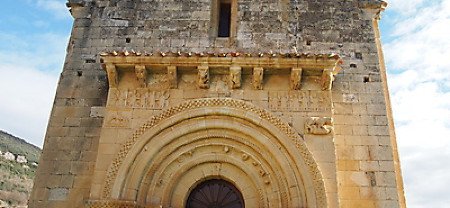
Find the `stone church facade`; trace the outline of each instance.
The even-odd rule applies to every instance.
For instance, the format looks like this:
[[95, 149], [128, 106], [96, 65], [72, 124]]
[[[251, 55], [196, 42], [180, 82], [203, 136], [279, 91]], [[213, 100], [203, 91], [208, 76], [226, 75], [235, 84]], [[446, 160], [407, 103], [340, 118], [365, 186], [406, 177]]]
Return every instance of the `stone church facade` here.
[[356, 207], [406, 207], [394, 129], [378, 28], [379, 16], [386, 6], [386, 2], [375, 0], [327, 1], [321, 0], [87, 0], [70, 0], [67, 4], [75, 20], [48, 127], [43, 151], [29, 206], [34, 207], [138, 208], [163, 207]]

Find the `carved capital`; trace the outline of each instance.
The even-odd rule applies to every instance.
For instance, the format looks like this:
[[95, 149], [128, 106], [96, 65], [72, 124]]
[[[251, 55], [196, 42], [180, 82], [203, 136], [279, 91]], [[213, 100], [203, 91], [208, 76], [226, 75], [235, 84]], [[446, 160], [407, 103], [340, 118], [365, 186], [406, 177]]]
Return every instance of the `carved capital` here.
[[177, 88], [178, 81], [177, 68], [176, 66], [168, 66], [167, 69], [167, 78], [170, 88], [173, 89]]
[[302, 72], [302, 68], [292, 68], [291, 71], [290, 85], [292, 90], [300, 90], [301, 86]]
[[198, 66], [198, 87], [202, 89], [209, 89], [209, 85], [210, 83], [209, 78], [210, 80], [209, 67], [207, 66]]
[[305, 134], [322, 135], [326, 135], [332, 132], [333, 128], [333, 122], [332, 118], [328, 117], [309, 117], [311, 118], [307, 118], [305, 122]]
[[229, 82], [232, 90], [233, 89], [237, 89], [241, 87], [241, 80], [242, 68], [238, 66], [232, 66], [230, 67]]
[[107, 73], [109, 84], [109, 88], [117, 88], [119, 81], [119, 79], [116, 67], [114, 64], [107, 63], [105, 66]]
[[147, 74], [146, 67], [143, 65], [135, 65], [135, 69], [136, 79], [138, 83], [139, 87], [144, 88], [146, 87], [147, 79]]
[[253, 80], [252, 78], [253, 88], [256, 90], [262, 90], [263, 88], [263, 77], [264, 69], [261, 67], [255, 67], [253, 70]]

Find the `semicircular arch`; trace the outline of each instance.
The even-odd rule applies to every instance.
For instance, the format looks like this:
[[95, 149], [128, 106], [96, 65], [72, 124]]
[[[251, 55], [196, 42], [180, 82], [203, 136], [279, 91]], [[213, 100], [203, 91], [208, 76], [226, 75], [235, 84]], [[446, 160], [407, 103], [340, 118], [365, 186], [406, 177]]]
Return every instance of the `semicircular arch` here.
[[[297, 168], [300, 172], [299, 181], [303, 182], [307, 193], [308, 207], [326, 207], [326, 198], [324, 184], [322, 177], [317, 165], [308, 149], [302, 137], [286, 123], [266, 110], [256, 107], [252, 104], [244, 101], [227, 98], [209, 98], [211, 99], [191, 100], [166, 110], [161, 114], [152, 118], [138, 129], [123, 145], [115, 159], [108, 169], [106, 176], [106, 180], [103, 186], [103, 199], [114, 199], [119, 200], [122, 196], [121, 190], [128, 183], [130, 178], [139, 178], [138, 180], [144, 180], [146, 172], [141, 170], [140, 176], [136, 176], [128, 177], [132, 167], [136, 167], [136, 161], [146, 161], [154, 159], [149, 153], [143, 154], [148, 156], [146, 160], [138, 160], [135, 158], [142, 157], [142, 152], [147, 152], [148, 144], [158, 138], [158, 142], [162, 147], [179, 138], [183, 138], [183, 136], [213, 129], [226, 129], [231, 132], [238, 132], [256, 141], [260, 138], [267, 137], [267, 141], [274, 141], [274, 145], [279, 145], [279, 148], [283, 149], [290, 155], [294, 163], [292, 168]], [[266, 151], [273, 151], [276, 149], [272, 146]], [[211, 122], [216, 118], [222, 122]], [[262, 134], [258, 134], [259, 130], [264, 130]], [[263, 144], [265, 142], [260, 142], [259, 145]], [[243, 123], [248, 125], [243, 127]], [[136, 189], [136, 199], [138, 194]], [[256, 131], [255, 126], [259, 128]]]

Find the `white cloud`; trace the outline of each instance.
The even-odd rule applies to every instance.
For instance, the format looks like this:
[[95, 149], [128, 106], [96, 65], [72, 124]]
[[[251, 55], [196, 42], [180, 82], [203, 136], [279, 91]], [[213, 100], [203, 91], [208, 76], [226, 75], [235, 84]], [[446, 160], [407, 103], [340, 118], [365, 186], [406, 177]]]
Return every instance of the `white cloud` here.
[[13, 134], [25, 139], [34, 144], [42, 147], [42, 143], [44, 135], [56, 88], [57, 74], [53, 73], [46, 73], [34, 68], [25, 67], [20, 65], [2, 64], [0, 67], [0, 90], [0, 96], [2, 100], [0, 103], [0, 126], [5, 130]]
[[44, 136], [56, 88], [56, 83], [61, 70], [65, 54], [65, 46], [67, 43], [67, 37], [51, 33], [36, 35], [31, 34], [26, 37], [21, 37], [16, 35], [2, 33], [0, 38], [8, 40], [0, 48], [0, 90], [0, 128], [13, 134], [25, 139], [38, 146], [42, 146]]
[[393, 108], [404, 178], [408, 208], [427, 207], [439, 208], [450, 207], [450, 200], [448, 196], [450, 189], [450, 179], [447, 174], [450, 170], [450, 58], [450, 9], [450, 0], [429, 1], [417, 0], [393, 0], [390, 7], [398, 15], [391, 15], [391, 19], [383, 19], [383, 21], [394, 21], [395, 25], [390, 41], [384, 45], [386, 59], [389, 70], [389, 84], [392, 95]]

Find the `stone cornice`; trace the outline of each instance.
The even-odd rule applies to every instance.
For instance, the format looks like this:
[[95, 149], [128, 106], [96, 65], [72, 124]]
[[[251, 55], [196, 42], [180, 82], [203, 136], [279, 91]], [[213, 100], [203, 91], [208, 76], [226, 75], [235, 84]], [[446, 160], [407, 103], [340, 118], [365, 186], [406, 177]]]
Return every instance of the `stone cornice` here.
[[[198, 77], [199, 88], [204, 89], [209, 89], [209, 68], [230, 68], [230, 83], [236, 83], [231, 87], [234, 89], [240, 87], [241, 72], [242, 68], [254, 68], [269, 70], [273, 73], [278, 69], [291, 69], [291, 89], [300, 89], [301, 75], [301, 70], [313, 70], [322, 73], [322, 86], [323, 90], [330, 90], [334, 77], [341, 69], [342, 60], [337, 54], [301, 54], [297, 53], [293, 54], [268, 53], [252, 54], [228, 53], [217, 54], [211, 53], [165, 53], [161, 52], [155, 54], [123, 51], [125, 52], [119, 52], [101, 53], [103, 68], [107, 71], [110, 88], [116, 88], [119, 84], [120, 80], [118, 70], [120, 68], [125, 69], [134, 68], [136, 72], [136, 76], [143, 82], [139, 84], [145, 86], [145, 79], [146, 67], [166, 67], [168, 71], [167, 75], [170, 80], [176, 78], [170, 74], [176, 74], [176, 67], [185, 67], [196, 68], [199, 74]], [[254, 81], [260, 79], [262, 74], [254, 74]], [[261, 89], [261, 86], [255, 86], [255, 89]], [[175, 79], [172, 83], [176, 83]]]
[[269, 67], [273, 68], [296, 67], [300, 67], [310, 69], [336, 68], [342, 64], [342, 60], [338, 54], [320, 54], [298, 53], [261, 53], [257, 54], [243, 53], [185, 53], [179, 52], [175, 53], [169, 52], [149, 53], [133, 52], [126, 51], [118, 52], [114, 51], [112, 52], [104, 52], [100, 54], [102, 64], [127, 65], [152, 65], [169, 66], [173, 65], [180, 66], [192, 66], [207, 65], [213, 67], [221, 67], [234, 65], [244, 67]]

